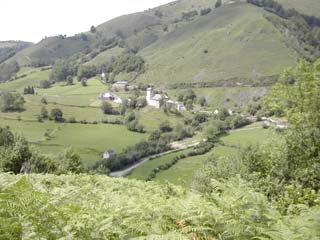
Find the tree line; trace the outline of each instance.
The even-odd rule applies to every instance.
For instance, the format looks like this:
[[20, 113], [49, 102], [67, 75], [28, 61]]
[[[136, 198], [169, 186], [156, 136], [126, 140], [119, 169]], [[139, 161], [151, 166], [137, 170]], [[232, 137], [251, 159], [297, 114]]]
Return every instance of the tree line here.
[[57, 160], [42, 154], [36, 150], [32, 148], [25, 138], [22, 136], [13, 134], [13, 133], [9, 127], [0, 127], [0, 170], [6, 172], [11, 172], [15, 174], [26, 173], [45, 173], [64, 174], [69, 172], [76, 173], [80, 173], [84, 171], [81, 160], [79, 154], [75, 152], [72, 148], [65, 149], [62, 153], [57, 156]]

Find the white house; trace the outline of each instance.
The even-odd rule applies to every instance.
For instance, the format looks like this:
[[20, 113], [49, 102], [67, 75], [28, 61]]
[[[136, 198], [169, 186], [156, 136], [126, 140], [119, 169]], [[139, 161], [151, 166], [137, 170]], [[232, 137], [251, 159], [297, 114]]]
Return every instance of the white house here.
[[217, 109], [212, 113], [215, 115], [219, 114], [220, 111]]
[[106, 160], [111, 158], [115, 156], [116, 155], [114, 150], [110, 149], [106, 151], [103, 153], [103, 159]]
[[104, 79], [106, 75], [105, 74], [103, 71], [101, 74], [101, 79]]
[[113, 93], [107, 92], [106, 93], [102, 93], [100, 96], [100, 99], [103, 100], [108, 101], [112, 101], [116, 103], [120, 103], [119, 104], [123, 102], [123, 101], [120, 97]]
[[147, 93], [146, 100], [148, 105], [151, 106], [158, 108], [160, 108], [162, 99], [163, 101], [168, 100], [168, 97], [163, 94], [154, 94], [153, 88], [152, 87], [148, 87], [150, 88], [147, 88]]

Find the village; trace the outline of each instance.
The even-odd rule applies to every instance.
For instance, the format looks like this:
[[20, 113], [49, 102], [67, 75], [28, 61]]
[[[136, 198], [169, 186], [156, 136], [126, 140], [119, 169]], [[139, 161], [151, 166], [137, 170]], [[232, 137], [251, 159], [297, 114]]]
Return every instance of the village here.
[[[186, 111], [186, 109], [183, 103], [182, 102], [174, 101], [171, 99], [169, 97], [166, 93], [155, 93], [154, 87], [153, 86], [149, 86], [148, 88], [147, 86], [145, 98], [147, 105], [153, 107], [157, 109], [160, 109], [162, 105], [173, 106], [176, 110], [181, 111]], [[111, 91], [108, 91], [100, 94], [99, 99], [102, 101], [108, 101], [113, 102], [117, 104], [120, 104], [125, 100], [116, 94], [121, 91], [122, 91], [126, 92], [131, 90], [135, 87], [130, 86], [128, 81], [119, 81], [111, 85], [112, 86]], [[130, 98], [126, 99], [130, 102], [131, 100]]]
[[[188, 111], [183, 102], [176, 101], [171, 99], [168, 94], [163, 91], [159, 91], [155, 90], [153, 86], [149, 86], [144, 89], [145, 93], [142, 92], [140, 97], [145, 99], [146, 106], [148, 106], [160, 110], [164, 106], [168, 106], [172, 108], [176, 109], [177, 112], [188, 112]], [[253, 116], [246, 115], [242, 113], [237, 113], [236, 110], [231, 109], [227, 109], [223, 110], [216, 108], [211, 109], [205, 108], [197, 108], [199, 109], [189, 111], [194, 114], [218, 115], [224, 111], [228, 111], [225, 113], [229, 116], [238, 115], [243, 118], [248, 120], [250, 122], [254, 122], [259, 121], [263, 123], [262, 128], [268, 128], [272, 127], [275, 129], [280, 130], [288, 128], [289, 126], [287, 122], [269, 117], [262, 117], [259, 119]], [[129, 93], [136, 89], [136, 86], [131, 86], [128, 81], [118, 81], [111, 85], [108, 91], [101, 93], [98, 97], [101, 102], [108, 102], [113, 103], [118, 105], [123, 103], [126, 101], [133, 101], [129, 98], [120, 97], [125, 93]], [[107, 160], [115, 158], [118, 154], [112, 149], [107, 149], [102, 155], [102, 159]], [[171, 151], [176, 151], [173, 147]]]

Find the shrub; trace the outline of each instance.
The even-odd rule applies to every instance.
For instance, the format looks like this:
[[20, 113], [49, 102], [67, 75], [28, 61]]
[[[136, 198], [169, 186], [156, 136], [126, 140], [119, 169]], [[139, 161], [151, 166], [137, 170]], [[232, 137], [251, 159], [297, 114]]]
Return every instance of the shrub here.
[[68, 120], [69, 123], [77, 123], [77, 121], [75, 117], [70, 117]]
[[51, 86], [51, 82], [48, 80], [41, 80], [40, 83], [39, 87], [45, 89], [52, 87]]
[[23, 97], [18, 93], [9, 92], [5, 92], [1, 95], [0, 100], [0, 109], [2, 112], [11, 111], [22, 111], [24, 106], [25, 101]]
[[41, 99], [41, 103], [44, 104], [48, 104], [47, 100], [45, 99], [47, 98], [42, 97]]
[[104, 101], [102, 104], [101, 109], [104, 114], [113, 114], [113, 109], [112, 105], [108, 102]]
[[171, 132], [173, 129], [170, 125], [169, 121], [166, 121], [161, 123], [159, 128], [162, 133], [167, 132]]
[[42, 119], [47, 119], [49, 116], [49, 114], [46, 108], [46, 107], [43, 106], [41, 109], [40, 116]]
[[213, 10], [210, 8], [205, 8], [207, 9], [202, 9], [200, 12], [201, 16], [203, 16], [208, 14]]
[[58, 108], [55, 108], [51, 110], [50, 114], [50, 118], [55, 121], [58, 122], [63, 122], [64, 118], [63, 120], [63, 114], [62, 110]]
[[215, 8], [220, 8], [218, 7], [222, 6], [222, 0], [217, 0], [216, 5], [215, 3]]

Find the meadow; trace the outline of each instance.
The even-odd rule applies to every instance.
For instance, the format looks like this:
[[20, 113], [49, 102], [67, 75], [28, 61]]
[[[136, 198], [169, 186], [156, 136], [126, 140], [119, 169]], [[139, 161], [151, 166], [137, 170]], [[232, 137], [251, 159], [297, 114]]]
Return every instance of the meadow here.
[[[12, 120], [5, 120], [1, 119], [0, 124], [1, 127], [8, 126], [15, 132], [25, 136], [28, 141], [41, 152], [57, 157], [57, 154], [61, 153], [65, 147], [72, 147], [79, 153], [82, 158], [83, 162], [86, 166], [90, 166], [100, 159], [103, 152], [109, 149], [113, 149], [119, 154], [125, 147], [133, 145], [144, 139], [146, 139], [147, 135], [128, 131], [124, 126], [118, 125], [100, 124], [96, 125], [72, 124], [63, 123], [59, 124], [47, 121], [42, 123], [36, 122]], [[49, 135], [49, 137], [44, 136], [46, 132]]]
[[[169, 169], [158, 173], [154, 181], [162, 183], [168, 182], [186, 187], [190, 187], [194, 174], [203, 167], [206, 162], [211, 158], [220, 159], [218, 158], [232, 157], [238, 157], [243, 148], [249, 145], [253, 145], [263, 143], [271, 140], [272, 139], [279, 140], [280, 136], [272, 129], [263, 129], [261, 121], [231, 132], [222, 137], [220, 142], [213, 150], [206, 154], [198, 156], [182, 159], [175, 165]], [[192, 150], [186, 150], [174, 153], [154, 159], [142, 165], [133, 171], [128, 177], [132, 179], [146, 180], [152, 170], [162, 165], [171, 161], [176, 156], [190, 152]]]
[[127, 177], [131, 179], [146, 180], [151, 173], [153, 169], [155, 169], [160, 166], [165, 164], [171, 162], [174, 157], [191, 152], [190, 148], [189, 150], [185, 150], [169, 154], [166, 155], [155, 159], [153, 159], [147, 162], [133, 171], [133, 172]]

